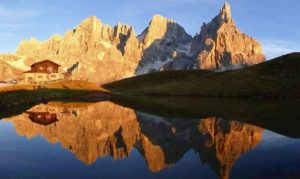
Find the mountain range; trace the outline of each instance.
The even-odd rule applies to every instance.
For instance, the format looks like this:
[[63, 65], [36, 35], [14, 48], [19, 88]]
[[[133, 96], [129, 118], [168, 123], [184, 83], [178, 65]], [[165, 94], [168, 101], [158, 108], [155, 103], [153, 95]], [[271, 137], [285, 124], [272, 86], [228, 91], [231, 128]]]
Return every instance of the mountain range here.
[[[84, 20], [76, 27], [68, 31], [62, 36], [58, 35], [54, 35], [47, 40], [42, 42], [32, 38], [28, 40], [23, 40], [19, 45], [15, 54], [12, 54], [14, 63], [6, 63], [13, 60], [0, 56], [0, 62], [8, 65], [0, 65], [0, 71], [8, 70], [13, 71], [8, 75], [0, 74], [0, 80], [13, 79], [17, 77], [14, 73], [15, 69], [25, 70], [29, 66], [35, 62], [48, 59], [58, 63], [62, 66], [61, 70], [65, 70], [79, 61], [79, 66], [73, 74], [75, 78], [100, 83], [106, 83], [137, 75], [158, 71], [171, 70], [183, 70], [198, 69], [219, 70], [223, 71], [229, 69], [238, 68], [259, 63], [266, 60], [259, 42], [240, 31], [236, 26], [232, 17], [229, 4], [225, 3], [217, 16], [213, 18], [211, 22], [203, 24], [199, 33], [193, 37], [186, 32], [176, 21], [166, 18], [160, 15], [154, 15], [148, 26], [140, 35], [136, 35], [132, 26], [127, 25], [123, 25], [119, 22], [113, 27], [103, 24], [97, 17], [92, 16]], [[8, 69], [10, 65], [14, 70]]]

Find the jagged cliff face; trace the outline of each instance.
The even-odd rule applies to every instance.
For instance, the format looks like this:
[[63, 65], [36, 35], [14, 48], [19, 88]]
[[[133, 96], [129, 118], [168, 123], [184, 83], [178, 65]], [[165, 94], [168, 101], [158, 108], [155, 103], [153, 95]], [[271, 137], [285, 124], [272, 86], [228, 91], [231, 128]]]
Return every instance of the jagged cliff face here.
[[79, 62], [79, 67], [73, 74], [75, 78], [83, 79], [96, 82], [107, 82], [112, 81], [130, 76], [132, 76], [137, 66], [138, 61], [140, 58], [140, 53], [138, 50], [139, 43], [133, 30], [132, 27], [118, 23], [115, 27], [110, 27], [104, 24], [94, 16], [82, 21], [80, 25], [73, 29], [66, 32], [66, 34], [62, 37], [58, 35], [53, 36], [47, 41], [43, 43], [37, 42], [33, 39], [21, 43], [17, 51], [18, 55], [27, 55], [26, 64], [29, 65], [42, 59], [51, 59], [66, 68], [70, 67], [77, 62]]
[[241, 32], [236, 26], [233, 20], [231, 14], [230, 7], [226, 2], [219, 13], [210, 23], [202, 25], [200, 34], [194, 37], [191, 48], [191, 52], [194, 56], [195, 60], [194, 68], [205, 69], [225, 69], [232, 66], [240, 66], [251, 65], [259, 63], [265, 61], [265, 57], [263, 53], [260, 44], [256, 40]]
[[[192, 37], [186, 33], [184, 29], [177, 23], [173, 20], [171, 20], [159, 15], [155, 15], [149, 24], [149, 26], [144, 30], [142, 34], [137, 37], [140, 39], [143, 55], [135, 74], [141, 74], [168, 69], [169, 70], [184, 69], [188, 63], [192, 63], [186, 53], [188, 50]], [[176, 61], [185, 61], [181, 63]]]
[[41, 112], [50, 111], [57, 114], [58, 121], [49, 125], [44, 126], [32, 121], [28, 113], [26, 113], [7, 119], [13, 123], [18, 134], [30, 138], [40, 135], [52, 143], [60, 143], [65, 148], [76, 155], [78, 159], [87, 164], [91, 164], [95, 162], [98, 157], [111, 156], [114, 160], [130, 156], [132, 149], [136, 148], [144, 158], [150, 170], [154, 172], [158, 172], [165, 168], [173, 166], [183, 157], [185, 153], [192, 149], [198, 153], [202, 162], [208, 164], [217, 174], [221, 178], [228, 178], [232, 167], [235, 161], [243, 154], [254, 148], [260, 142], [263, 129], [238, 122], [232, 122], [215, 118], [211, 118], [196, 120], [167, 120], [161, 117], [140, 112], [108, 102], [94, 103], [96, 104], [56, 103], [51, 103], [47, 105], [42, 104], [34, 107], [28, 111], [35, 112]]
[[63, 36], [55, 35], [45, 42], [40, 42], [35, 39], [26, 40], [21, 42], [16, 54], [26, 58], [25, 62], [28, 66], [35, 62], [45, 59], [50, 59], [62, 65], [64, 69], [70, 67], [77, 62], [79, 62], [79, 67], [73, 74], [74, 78], [87, 80], [100, 83], [105, 83], [136, 75], [165, 70], [198, 69], [208, 69], [210, 70], [219, 69], [223, 70], [232, 67], [250, 65], [259, 63], [265, 60], [260, 44], [254, 39], [241, 32], [235, 25], [232, 18], [229, 5], [226, 3], [218, 15], [209, 23], [202, 26], [200, 34], [193, 38], [185, 32], [184, 28], [174, 21], [158, 15], [154, 16], [147, 27], [140, 35], [136, 36], [132, 27], [118, 23], [114, 28], [103, 24], [100, 20], [93, 16], [86, 19], [73, 29], [66, 32]]
[[217, 118], [207, 118], [199, 122], [198, 125], [199, 132], [205, 136], [200, 145], [200, 149], [202, 149], [200, 153], [200, 159], [204, 162], [211, 166], [214, 171], [218, 174], [219, 178], [225, 179], [229, 178], [231, 170], [233, 166], [235, 161], [243, 154], [251, 150], [256, 147], [261, 140], [263, 131], [263, 129], [255, 126], [244, 124], [239, 122], [222, 120]]
[[0, 81], [9, 81], [17, 78], [22, 76], [22, 72], [21, 70], [14, 67], [5, 62], [1, 61], [0, 62]]
[[30, 40], [24, 40], [20, 42], [22, 43], [20, 43], [18, 48], [16, 52], [17, 55], [29, 55], [33, 53], [35, 53], [36, 49], [40, 48], [40, 47], [42, 44], [42, 42], [41, 42], [36, 39], [32, 37], [32, 38], [28, 39]]
[[184, 43], [188, 42], [192, 39], [191, 38], [180, 25], [177, 24], [174, 20], [168, 19], [160, 15], [156, 14], [157, 15], [154, 15], [149, 25], [139, 36], [140, 42], [141, 40], [144, 48], [148, 48], [150, 46], [155, 42], [160, 40], [163, 39], [174, 40], [171, 42], [176, 43]]
[[0, 55], [0, 81], [9, 81], [14, 79], [21, 78], [22, 74], [22, 69], [18, 68], [18, 65], [14, 65], [20, 62], [19, 61], [20, 57], [10, 54], [6, 54], [4, 55]]

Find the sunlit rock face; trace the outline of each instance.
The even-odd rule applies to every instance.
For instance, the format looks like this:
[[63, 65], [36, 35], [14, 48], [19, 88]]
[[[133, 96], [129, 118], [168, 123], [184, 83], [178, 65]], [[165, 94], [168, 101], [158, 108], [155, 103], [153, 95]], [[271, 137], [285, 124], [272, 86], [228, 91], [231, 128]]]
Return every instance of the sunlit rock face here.
[[112, 27], [105, 25], [98, 19], [94, 15], [82, 21], [82, 22], [75, 28], [66, 32], [64, 36], [54, 35], [48, 40], [42, 43], [34, 40], [23, 41], [18, 48], [17, 54], [20, 55], [26, 56], [26, 64], [29, 65], [42, 59], [50, 59], [60, 64], [64, 68], [70, 67], [77, 62], [79, 62], [79, 68], [72, 74], [77, 78], [97, 82], [107, 82], [112, 81], [130, 76], [132, 76], [137, 66], [138, 61], [140, 58], [139, 43], [134, 32], [132, 27], [118, 23], [115, 27]]
[[202, 119], [198, 124], [198, 129], [202, 136], [202, 141], [199, 146], [197, 146], [200, 151], [200, 160], [206, 163], [218, 174], [219, 178], [223, 178], [225, 179], [229, 178], [231, 170], [233, 166], [235, 161], [243, 154], [255, 148], [257, 144], [261, 141], [263, 129], [255, 126], [245, 124], [238, 122], [232, 121], [228, 121], [215, 118]]
[[[39, 135], [43, 137], [51, 143], [59, 143], [66, 149], [75, 154], [77, 158], [86, 164], [93, 164], [100, 157], [110, 156], [115, 160], [122, 158], [129, 157], [134, 147], [142, 155], [150, 171], [154, 172], [158, 172], [168, 167], [174, 166], [184, 155], [184, 154], [192, 149], [199, 154], [201, 162], [208, 164], [213, 171], [221, 178], [228, 178], [235, 161], [242, 155], [255, 147], [260, 142], [263, 129], [238, 122], [228, 121], [216, 118], [198, 119], [167, 119], [157, 116], [135, 111], [109, 102], [101, 102], [91, 104], [67, 103], [57, 103], [41, 104], [29, 109], [26, 113], [7, 119], [14, 124], [17, 133], [21, 136], [25, 136], [29, 139]], [[40, 119], [47, 120], [48, 123], [42, 123]]]
[[150, 22], [148, 26], [138, 37], [141, 43], [143, 55], [136, 70], [137, 75], [151, 72], [155, 71], [168, 70], [185, 69], [191, 66], [192, 61], [191, 60], [187, 53], [188, 49], [189, 49], [192, 38], [189, 34], [186, 33], [183, 27], [173, 20], [167, 18], [160, 15], [155, 15]]
[[15, 79], [22, 76], [22, 70], [11, 65], [5, 61], [0, 59], [0, 81], [7, 81]]
[[17, 50], [16, 53], [17, 54], [22, 56], [23, 55], [27, 55], [35, 52], [36, 49], [41, 47], [42, 44], [43, 43], [38, 40], [32, 37], [32, 38], [28, 39], [30, 40], [25, 40], [21, 41]]
[[66, 32], [63, 36], [55, 35], [43, 43], [33, 38], [21, 42], [16, 52], [16, 54], [26, 58], [25, 62], [28, 66], [35, 62], [45, 59], [50, 59], [58, 63], [62, 66], [61, 70], [66, 69], [79, 61], [79, 67], [74, 71], [73, 78], [87, 80], [99, 83], [105, 83], [136, 75], [166, 70], [187, 70], [192, 69], [225, 70], [242, 67], [259, 63], [265, 60], [260, 44], [254, 39], [243, 33], [237, 28], [232, 18], [229, 5], [226, 3], [219, 13], [210, 23], [202, 25], [200, 34], [192, 38], [177, 22], [160, 15], [154, 15], [148, 26], [138, 37], [131, 26], [118, 23], [113, 27], [104, 24], [94, 16], [92, 16], [84, 20], [76, 27]]
[[[42, 43], [35, 39], [25, 40], [21, 42], [16, 53], [19, 55], [26, 56], [26, 64], [29, 65], [42, 59], [50, 59], [58, 63], [64, 68], [69, 67], [79, 61], [79, 67], [73, 75], [76, 78], [89, 80], [95, 82], [104, 83], [126, 78], [138, 74], [142, 74], [165, 69], [175, 69], [170, 66], [170, 62], [176, 59], [180, 60], [188, 58], [185, 54], [191, 41], [192, 37], [186, 33], [184, 29], [173, 20], [168, 19], [159, 15], [155, 15], [147, 27], [141, 35], [136, 36], [132, 27], [127, 25], [123, 25], [119, 23], [114, 27], [107, 26], [94, 16], [84, 20], [75, 28], [66, 32], [64, 36], [54, 35], [48, 40]], [[181, 69], [186, 67], [177, 64], [176, 69]], [[192, 61], [189, 59], [190, 66]]]
[[236, 26], [232, 18], [229, 4], [225, 3], [219, 14], [208, 24], [205, 23], [202, 25], [200, 34], [194, 37], [191, 47], [191, 53], [193, 54], [195, 61], [194, 68], [199, 69], [218, 69], [222, 70], [256, 64], [265, 61], [265, 57], [263, 53], [260, 44], [256, 40], [241, 32]]

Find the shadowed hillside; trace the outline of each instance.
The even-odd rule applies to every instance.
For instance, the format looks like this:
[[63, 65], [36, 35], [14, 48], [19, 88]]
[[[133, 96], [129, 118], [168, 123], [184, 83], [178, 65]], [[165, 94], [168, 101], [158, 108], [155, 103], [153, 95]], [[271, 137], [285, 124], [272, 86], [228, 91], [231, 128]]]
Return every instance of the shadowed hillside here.
[[199, 70], [187, 71], [167, 71], [148, 74], [126, 79], [104, 85], [104, 87], [112, 92], [120, 94], [147, 95], [178, 96], [190, 96], [213, 97], [243, 97], [282, 98], [300, 98], [300, 53], [291, 53], [257, 65], [238, 70], [222, 72], [216, 72]]
[[96, 99], [97, 101], [101, 101], [105, 98], [108, 98], [108, 94], [100, 87], [96, 84], [90, 82], [77, 80], [71, 80], [65, 81], [57, 82], [41, 86], [27, 85], [13, 85], [5, 86], [0, 89], [0, 108], [1, 106], [0, 112], [5, 111], [9, 108], [19, 107], [50, 101], [48, 100], [73, 101], [90, 101]]

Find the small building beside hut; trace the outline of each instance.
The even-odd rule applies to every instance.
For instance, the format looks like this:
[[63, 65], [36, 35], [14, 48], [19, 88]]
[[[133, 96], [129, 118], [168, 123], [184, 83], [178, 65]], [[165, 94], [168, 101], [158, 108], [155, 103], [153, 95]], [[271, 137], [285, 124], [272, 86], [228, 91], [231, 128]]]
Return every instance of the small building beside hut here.
[[24, 82], [22, 83], [29, 84], [44, 84], [48, 82], [59, 80], [64, 78], [64, 75], [63, 75], [59, 73], [59, 69], [60, 65], [52, 61], [48, 60], [44, 60], [39, 62], [38, 62], [31, 65], [31, 70], [24, 72]]

